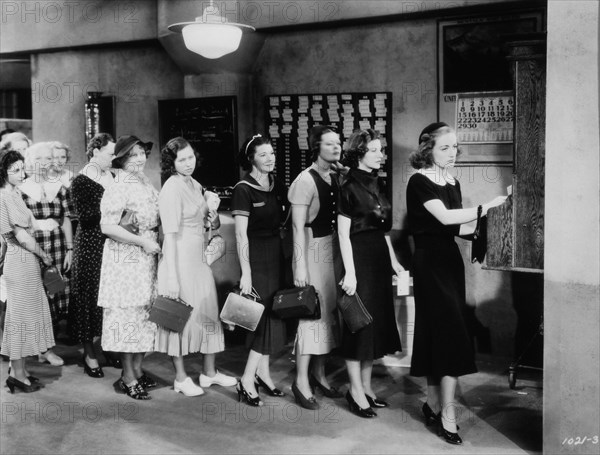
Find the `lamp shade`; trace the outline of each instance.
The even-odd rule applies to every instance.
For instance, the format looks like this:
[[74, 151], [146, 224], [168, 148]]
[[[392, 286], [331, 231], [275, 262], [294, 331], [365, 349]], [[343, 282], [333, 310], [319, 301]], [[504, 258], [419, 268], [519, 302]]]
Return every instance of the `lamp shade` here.
[[209, 59], [217, 59], [238, 49], [242, 35], [242, 30], [234, 25], [222, 24], [200, 23], [194, 23], [183, 27], [182, 32], [185, 45], [188, 49]]

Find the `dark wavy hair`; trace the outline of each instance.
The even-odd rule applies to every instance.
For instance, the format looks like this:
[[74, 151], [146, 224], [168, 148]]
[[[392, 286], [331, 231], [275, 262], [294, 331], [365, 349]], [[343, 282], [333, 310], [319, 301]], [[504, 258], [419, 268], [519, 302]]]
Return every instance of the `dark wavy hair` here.
[[24, 161], [24, 157], [19, 152], [11, 150], [0, 152], [0, 187], [4, 187], [8, 180], [8, 169], [15, 163], [19, 161]]
[[[409, 157], [409, 161], [413, 168], [417, 169], [428, 168], [434, 165], [433, 154], [433, 149], [436, 143], [436, 139], [441, 136], [448, 133], [454, 132], [454, 129], [446, 125], [445, 125], [426, 133], [422, 133], [419, 139], [420, 142], [417, 150], [411, 153]], [[460, 147], [457, 152], [457, 156], [459, 156], [461, 152]]]
[[110, 142], [115, 142], [114, 138], [108, 133], [98, 133], [94, 135], [87, 145], [86, 154], [88, 161], [93, 157], [93, 153], [94, 149], [100, 149], [105, 146]]
[[262, 145], [271, 144], [271, 139], [267, 136], [257, 134], [246, 140], [242, 146], [239, 152], [238, 157], [238, 162], [241, 168], [245, 171], [250, 171], [252, 168], [252, 164], [256, 152], [256, 148]]
[[[177, 158], [178, 152], [191, 145], [187, 140], [182, 137], [177, 137], [168, 141], [166, 145], [161, 150], [160, 162], [161, 168], [161, 179], [163, 182], [176, 173], [174, 162]], [[192, 148], [196, 157], [196, 169], [200, 163], [200, 158], [198, 153]]]
[[312, 128], [309, 132], [309, 136], [308, 141], [310, 149], [309, 151], [311, 162], [317, 161], [320, 151], [321, 140], [322, 136], [328, 133], [332, 132], [338, 134], [334, 126], [327, 125], [323, 126], [319, 125]]
[[344, 145], [344, 155], [341, 161], [342, 164], [351, 168], [357, 168], [359, 162], [364, 156], [368, 150], [367, 144], [374, 140], [379, 139], [380, 135], [378, 131], [371, 129], [367, 129], [365, 130], [355, 130]]

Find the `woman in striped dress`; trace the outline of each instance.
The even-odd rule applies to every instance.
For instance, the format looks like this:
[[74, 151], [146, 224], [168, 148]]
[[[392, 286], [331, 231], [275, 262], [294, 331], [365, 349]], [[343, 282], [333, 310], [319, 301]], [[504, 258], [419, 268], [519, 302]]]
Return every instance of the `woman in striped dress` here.
[[[71, 266], [73, 243], [70, 206], [67, 190], [61, 182], [49, 178], [49, 170], [53, 159], [51, 143], [47, 142], [41, 142], [33, 145], [26, 150], [25, 163], [28, 177], [23, 183], [20, 188], [25, 203], [32, 212], [36, 221], [33, 235], [37, 242], [49, 253], [53, 260], [53, 264], [62, 271], [67, 283], [65, 290], [48, 296], [52, 318], [54, 333], [57, 333], [59, 320], [67, 317], [70, 292], [70, 282], [68, 274]], [[63, 360], [50, 350], [39, 357], [40, 362], [46, 361], [55, 366], [63, 365]]]
[[32, 236], [32, 215], [26, 206], [17, 187], [24, 180], [24, 168], [23, 157], [17, 151], [9, 151], [0, 156], [0, 233], [8, 245], [5, 264], [3, 273], [6, 281], [7, 299], [7, 308], [1, 353], [10, 358], [12, 368], [6, 383], [12, 393], [15, 387], [25, 392], [33, 392], [40, 388], [37, 378], [30, 375], [25, 366], [25, 357], [38, 355], [55, 345], [48, 301], [42, 284], [39, 258], [47, 265], [52, 264], [52, 259], [40, 246]]

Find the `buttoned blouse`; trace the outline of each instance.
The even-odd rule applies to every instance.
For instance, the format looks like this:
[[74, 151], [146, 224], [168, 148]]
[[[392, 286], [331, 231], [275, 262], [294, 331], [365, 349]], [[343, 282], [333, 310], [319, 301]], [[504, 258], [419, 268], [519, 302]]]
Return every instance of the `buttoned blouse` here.
[[376, 171], [369, 172], [358, 169], [351, 169], [343, 183], [340, 190], [340, 200], [338, 206], [338, 214], [351, 219], [350, 235], [365, 231], [378, 230], [389, 231], [392, 226], [392, 216], [391, 205], [386, 196], [384, 186]]

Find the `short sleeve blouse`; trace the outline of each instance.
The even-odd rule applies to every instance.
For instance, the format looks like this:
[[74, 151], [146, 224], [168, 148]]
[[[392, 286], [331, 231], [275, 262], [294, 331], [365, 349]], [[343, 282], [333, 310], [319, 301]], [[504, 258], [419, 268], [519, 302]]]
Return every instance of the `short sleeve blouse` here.
[[202, 191], [202, 187], [193, 177], [191, 180], [193, 188], [188, 185], [179, 175], [173, 175], [165, 183], [162, 188], [159, 195], [159, 209], [163, 233], [166, 234], [178, 233], [181, 227], [184, 226], [201, 230], [204, 229], [204, 220], [208, 213], [208, 208]]
[[20, 227], [28, 230], [31, 227], [32, 215], [25, 203], [18, 190], [6, 191], [8, 190], [0, 190], [0, 234], [8, 239], [14, 237], [14, 231], [15, 227]]
[[431, 200], [439, 199], [447, 209], [458, 209], [462, 208], [462, 198], [460, 186], [458, 180], [453, 184], [439, 185], [430, 180], [427, 176], [417, 173], [410, 177], [407, 188], [406, 196], [407, 200], [408, 222], [411, 233], [415, 235], [435, 235], [454, 236], [459, 235], [460, 225], [444, 225], [427, 210], [424, 206], [425, 203]]
[[231, 208], [233, 216], [245, 216], [249, 218], [248, 223], [248, 236], [256, 235], [258, 236], [278, 234], [280, 226], [282, 222], [287, 214], [288, 205], [285, 186], [278, 180], [272, 177], [271, 184], [268, 190], [262, 187], [248, 173], [234, 188], [232, 197]]
[[351, 219], [350, 235], [360, 232], [379, 229], [388, 232], [392, 226], [392, 218], [391, 205], [386, 196], [382, 181], [378, 178], [376, 173], [367, 172], [359, 169], [351, 169], [343, 183], [340, 192], [340, 198], [338, 206], [338, 214]]

